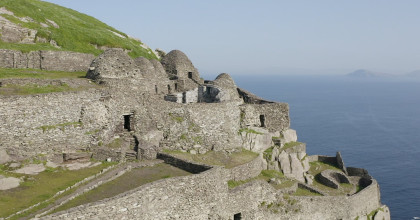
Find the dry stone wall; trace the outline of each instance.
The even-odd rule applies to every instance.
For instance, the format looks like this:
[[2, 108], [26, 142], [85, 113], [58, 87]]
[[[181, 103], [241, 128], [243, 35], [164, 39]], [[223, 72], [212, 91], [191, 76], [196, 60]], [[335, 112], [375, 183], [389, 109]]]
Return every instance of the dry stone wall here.
[[241, 125], [244, 126], [265, 127], [271, 132], [282, 131], [289, 128], [290, 124], [289, 111], [289, 107], [287, 103], [267, 103], [265, 104], [245, 104], [241, 106]]
[[[150, 183], [128, 192], [112, 198], [73, 208], [59, 213], [44, 217], [41, 219], [65, 219], [116, 218], [139, 219], [233, 219], [234, 215], [240, 214], [241, 219], [352, 219], [366, 214], [381, 207], [379, 196], [379, 187], [375, 181], [357, 194], [350, 196], [285, 196], [281, 191], [277, 191], [265, 181], [256, 180], [229, 190], [227, 184], [227, 180], [232, 177], [230, 171], [220, 167], [215, 167], [210, 170], [194, 175], [165, 179]], [[292, 205], [280, 211], [273, 208], [284, 206], [286, 202]], [[276, 204], [284, 204], [279, 206]]]
[[95, 57], [94, 55], [74, 52], [64, 51], [34, 51], [27, 53], [23, 53], [19, 51], [4, 49], [0, 49], [0, 68], [29, 68], [46, 70], [57, 71], [67, 71], [71, 72], [76, 71], [87, 71], [92, 61]]

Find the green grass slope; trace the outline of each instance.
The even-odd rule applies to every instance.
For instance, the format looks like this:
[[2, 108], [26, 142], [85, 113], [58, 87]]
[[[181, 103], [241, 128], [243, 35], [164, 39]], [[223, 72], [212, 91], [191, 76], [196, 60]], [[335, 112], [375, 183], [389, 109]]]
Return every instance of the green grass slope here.
[[[98, 55], [103, 52], [99, 49], [101, 46], [117, 48], [122, 48], [132, 51], [128, 54], [133, 57], [137, 57], [142, 56], [151, 59], [156, 59], [156, 57], [150, 49], [146, 49], [140, 46], [142, 43], [134, 39], [130, 38], [125, 34], [92, 17], [64, 7], [54, 4], [37, 0], [0, 0], [0, 8], [4, 7], [8, 10], [13, 12], [15, 16], [3, 14], [1, 16], [18, 25], [38, 31], [36, 38], [43, 38], [56, 41], [60, 48], [56, 48], [48, 43], [22, 44], [14, 43], [7, 43], [0, 40], [0, 48], [19, 50], [25, 52], [37, 50], [62, 50], [88, 53]], [[26, 17], [32, 18], [34, 22], [24, 22], [19, 19]], [[55, 22], [60, 28], [56, 28], [48, 23], [47, 19]], [[40, 23], [49, 24], [49, 27], [45, 27]], [[122, 35], [123, 37], [117, 36], [115, 33]]]

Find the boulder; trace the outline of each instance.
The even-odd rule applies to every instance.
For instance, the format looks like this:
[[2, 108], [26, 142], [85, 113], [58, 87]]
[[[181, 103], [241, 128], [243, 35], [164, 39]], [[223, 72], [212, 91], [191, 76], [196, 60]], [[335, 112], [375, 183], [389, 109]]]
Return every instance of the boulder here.
[[73, 163], [67, 164], [65, 165], [68, 170], [77, 170], [85, 168], [90, 166], [93, 164], [90, 162], [83, 163], [75, 162]]
[[7, 177], [9, 178], [0, 178], [0, 190], [6, 190], [18, 187], [20, 184], [21, 180], [17, 178], [11, 177]]
[[291, 129], [288, 129], [284, 131], [283, 130], [282, 134], [285, 143], [294, 142], [298, 141], [297, 140], [297, 134], [295, 130]]
[[59, 164], [64, 162], [64, 158], [62, 153], [55, 153], [57, 154], [52, 154], [48, 155], [47, 160], [57, 164]]
[[336, 153], [336, 157], [338, 168], [340, 168], [347, 176], [348, 174], [348, 173], [343, 160], [340, 152], [338, 152]]
[[241, 132], [241, 137], [243, 144], [244, 148], [251, 151], [259, 153], [263, 152], [267, 149], [272, 146], [272, 132], [271, 134], [268, 130], [258, 127], [249, 127]]
[[297, 157], [297, 154], [293, 153], [295, 154], [290, 154], [290, 158], [291, 164], [290, 162], [291, 171], [291, 175], [288, 176], [291, 177], [301, 182], [305, 182], [305, 180], [303, 176], [304, 171], [303, 170], [303, 166], [301, 162]]
[[312, 185], [313, 184], [314, 176], [313, 176], [309, 174], [305, 174], [305, 180], [308, 185]]
[[149, 160], [156, 159], [157, 157], [158, 150], [156, 146], [148, 142], [144, 141], [140, 141], [138, 149], [138, 158], [141, 160]]
[[280, 171], [279, 163], [276, 161], [269, 161], [268, 164], [267, 169], [269, 170], [273, 170]]
[[9, 155], [7, 154], [6, 150], [2, 149], [0, 151], [0, 164], [3, 164], [11, 161], [11, 159]]
[[271, 156], [270, 160], [271, 158], [271, 161], [278, 161], [278, 157], [280, 152], [279, 151], [278, 147], [274, 147], [272, 152]]
[[9, 165], [9, 168], [17, 168], [21, 166], [21, 164], [16, 162], [12, 163]]
[[280, 164], [280, 167], [282, 171], [285, 175], [291, 174], [291, 169], [290, 165], [289, 154], [288, 154], [284, 151], [282, 151], [279, 155], [278, 160]]
[[160, 142], [163, 138], [163, 132], [158, 130], [153, 130], [148, 132], [144, 135], [137, 135], [136, 133], [135, 137], [139, 140], [140, 138], [152, 144], [152, 145], [159, 146]]
[[64, 153], [63, 155], [64, 161], [79, 160], [88, 160], [92, 157], [92, 153], [86, 152], [77, 152], [75, 153]]
[[392, 219], [390, 217], [390, 212], [389, 208], [385, 205], [381, 207], [374, 216], [373, 219], [374, 220], [388, 220]]
[[39, 173], [44, 171], [45, 169], [44, 165], [42, 164], [30, 164], [24, 167], [14, 171], [16, 173], [32, 175], [37, 175]]

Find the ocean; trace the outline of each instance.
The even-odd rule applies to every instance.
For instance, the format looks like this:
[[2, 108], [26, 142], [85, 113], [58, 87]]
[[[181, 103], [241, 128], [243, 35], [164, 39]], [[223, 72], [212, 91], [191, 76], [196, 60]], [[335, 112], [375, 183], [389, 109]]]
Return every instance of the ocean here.
[[369, 172], [380, 184], [382, 204], [389, 205], [392, 219], [417, 219], [420, 215], [420, 81], [394, 78], [388, 79], [358, 79], [342, 76], [233, 76], [237, 85], [261, 97], [270, 100], [289, 103], [291, 122], [291, 128], [297, 130], [298, 140], [307, 144], [307, 153], [311, 155], [315, 154], [324, 155], [335, 155], [337, 150], [341, 152], [346, 166], [350, 166], [366, 168]]

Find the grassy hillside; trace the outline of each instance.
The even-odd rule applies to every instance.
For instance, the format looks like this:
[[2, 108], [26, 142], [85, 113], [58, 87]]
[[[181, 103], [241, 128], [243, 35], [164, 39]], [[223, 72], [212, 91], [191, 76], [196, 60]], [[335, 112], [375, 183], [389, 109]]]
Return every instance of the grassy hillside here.
[[[132, 51], [128, 54], [133, 57], [138, 57], [140, 56], [157, 59], [150, 49], [146, 49], [140, 46], [141, 42], [128, 37], [126, 34], [119, 31], [92, 17], [78, 12], [74, 10], [66, 8], [50, 3], [37, 0], [0, 0], [0, 8], [4, 7], [8, 10], [13, 12], [15, 16], [3, 14], [0, 15], [12, 22], [26, 28], [37, 30], [36, 38], [43, 38], [56, 41], [60, 48], [56, 48], [48, 43], [24, 44], [12, 43], [7, 43], [0, 40], [0, 48], [9, 49], [20, 50], [24, 52], [36, 50], [65, 50], [86, 53], [90, 53], [96, 55], [102, 54], [101, 46], [122, 48]], [[33, 21], [25, 22], [19, 19], [27, 17], [33, 19]], [[56, 23], [59, 27], [55, 28], [47, 19]], [[49, 25], [46, 27], [41, 23]]]

